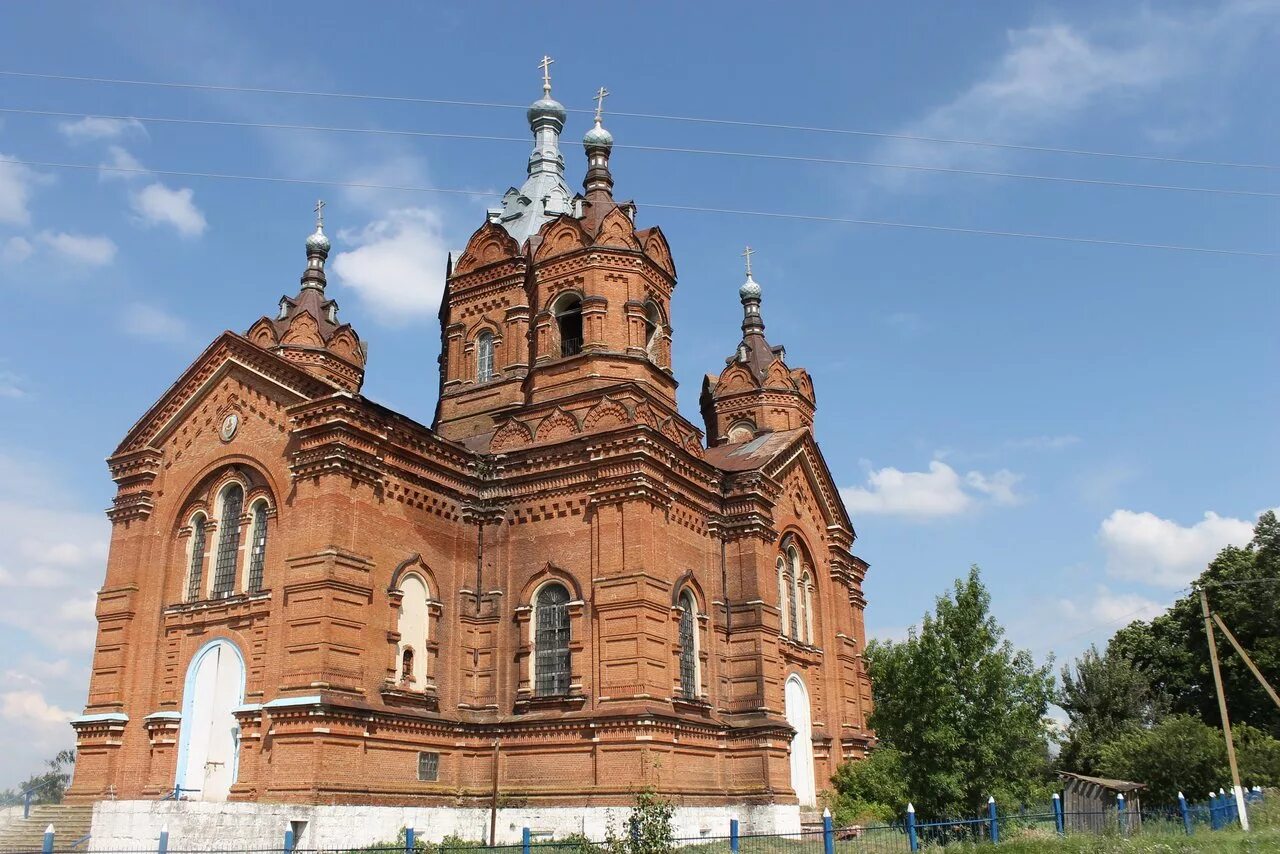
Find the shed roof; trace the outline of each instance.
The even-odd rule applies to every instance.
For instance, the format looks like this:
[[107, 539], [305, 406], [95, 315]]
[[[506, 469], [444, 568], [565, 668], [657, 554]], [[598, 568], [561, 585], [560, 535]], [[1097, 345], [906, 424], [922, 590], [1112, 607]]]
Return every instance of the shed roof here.
[[1146, 788], [1146, 784], [1128, 781], [1087, 776], [1059, 770], [1058, 777], [1065, 779], [1073, 779], [1097, 785], [1112, 791], [1123, 792], [1135, 791]]

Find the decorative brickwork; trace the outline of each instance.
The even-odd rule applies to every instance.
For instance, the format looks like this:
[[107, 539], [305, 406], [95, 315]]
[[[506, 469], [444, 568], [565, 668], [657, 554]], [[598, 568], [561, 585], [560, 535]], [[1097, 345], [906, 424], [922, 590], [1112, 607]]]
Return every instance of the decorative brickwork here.
[[[666, 238], [656, 227], [636, 231], [634, 204], [613, 202], [605, 132], [588, 138], [591, 172], [587, 195], [548, 207], [510, 196], [506, 208], [542, 225], [520, 244], [494, 211], [450, 269], [441, 314], [440, 398], [431, 428], [361, 397], [365, 347], [323, 294], [327, 237], [311, 235], [301, 293], [242, 335], [223, 333], [127, 434], [108, 464], [118, 487], [106, 579], [98, 595], [98, 637], [70, 799], [157, 798], [188, 780], [186, 798], [236, 801], [485, 806], [497, 787], [504, 802], [557, 807], [621, 805], [645, 785], [692, 806], [796, 803], [796, 792], [822, 790], [839, 761], [865, 755], [870, 694], [864, 659], [864, 563], [851, 554], [854, 531], [813, 437], [814, 396], [810, 377], [764, 341], [761, 321], [703, 393], [708, 439], [677, 410], [670, 344], [675, 268]], [[805, 573], [796, 604], [806, 630], [787, 631], [778, 560], [787, 547]], [[555, 171], [554, 101], [536, 109], [536, 168]], [[796, 676], [810, 711], [808, 727], [793, 727], [787, 681]], [[798, 786], [790, 755], [811, 750], [814, 779]], [[419, 779], [420, 752], [439, 754], [433, 779]]]

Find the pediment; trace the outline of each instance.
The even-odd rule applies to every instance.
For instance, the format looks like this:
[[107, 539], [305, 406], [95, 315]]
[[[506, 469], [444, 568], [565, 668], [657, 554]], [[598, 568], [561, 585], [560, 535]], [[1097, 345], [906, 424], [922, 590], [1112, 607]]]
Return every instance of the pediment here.
[[779, 358], [773, 362], [770, 366], [765, 377], [764, 386], [772, 388], [782, 388], [790, 390], [795, 388], [792, 378], [791, 373]]
[[673, 258], [668, 241], [659, 227], [654, 226], [637, 233], [637, 237], [641, 242], [645, 254], [674, 279], [676, 275]]
[[758, 387], [754, 377], [748, 368], [736, 363], [727, 368], [721, 375], [719, 380], [715, 385], [714, 391], [718, 396], [734, 392], [752, 390]]
[[305, 311], [299, 311], [294, 315], [286, 332], [281, 336], [280, 343], [285, 345], [323, 348], [325, 343], [320, 331], [318, 322], [311, 314]]
[[[819, 512], [822, 524], [829, 526], [842, 526], [852, 533], [854, 528], [840, 496], [839, 490], [811, 433], [805, 430], [799, 439], [780, 453], [764, 467], [764, 473], [775, 481], [786, 484], [790, 481], [801, 482], [808, 499]], [[787, 501], [791, 501], [792, 497], [783, 497]]]
[[544, 227], [541, 233], [542, 241], [536, 251], [535, 259], [540, 260], [584, 248], [589, 245], [590, 239], [576, 219], [568, 216], [561, 216]]
[[633, 249], [641, 249], [640, 243], [636, 238], [633, 223], [621, 208], [614, 208], [603, 219], [594, 241], [596, 246], [612, 246]]
[[275, 327], [271, 319], [264, 316], [257, 321], [248, 331], [246, 337], [256, 345], [265, 349], [269, 349], [278, 343]]
[[228, 331], [219, 336], [183, 373], [168, 390], [129, 431], [112, 456], [149, 447], [157, 447], [228, 375], [236, 375], [286, 405], [332, 394], [337, 387], [303, 371], [280, 357], [256, 345], [246, 338]]
[[472, 235], [464, 252], [454, 265], [453, 274], [458, 275], [504, 260], [520, 255], [519, 247], [513, 238], [499, 224], [487, 222]]

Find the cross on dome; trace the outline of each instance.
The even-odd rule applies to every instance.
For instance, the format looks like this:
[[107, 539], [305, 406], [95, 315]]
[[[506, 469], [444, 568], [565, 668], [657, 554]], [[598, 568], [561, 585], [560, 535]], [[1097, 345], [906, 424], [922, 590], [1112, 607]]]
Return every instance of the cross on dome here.
[[610, 93], [605, 87], [601, 86], [596, 93], [596, 100], [595, 123], [602, 123], [602, 111], [604, 98], [608, 96]]
[[747, 278], [750, 279], [752, 275], [751, 257], [755, 251], [748, 245], [741, 254], [745, 259], [745, 270]]
[[322, 229], [324, 224], [323, 211], [326, 203], [322, 199], [317, 201], [314, 210], [317, 216], [317, 228]]
[[551, 90], [550, 66], [555, 61], [548, 55], [544, 55], [538, 66], [542, 69], [543, 75], [543, 85], [544, 95], [549, 97]]

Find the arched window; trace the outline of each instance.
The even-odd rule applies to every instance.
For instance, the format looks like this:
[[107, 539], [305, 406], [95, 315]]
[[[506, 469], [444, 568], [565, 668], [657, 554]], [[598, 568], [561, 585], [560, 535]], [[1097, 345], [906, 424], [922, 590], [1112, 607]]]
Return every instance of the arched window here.
[[582, 351], [583, 341], [583, 330], [582, 307], [580, 298], [574, 294], [568, 294], [559, 301], [554, 312], [559, 332], [561, 355], [567, 356], [575, 355]]
[[201, 598], [206, 534], [206, 517], [201, 513], [197, 513], [193, 518], [191, 523], [192, 531], [188, 547], [187, 591], [186, 595], [187, 601], [197, 601]]
[[424, 578], [414, 571], [404, 575], [399, 585], [401, 596], [400, 612], [397, 623], [397, 630], [400, 636], [397, 652], [397, 672], [401, 683], [423, 691], [427, 682], [426, 655], [416, 655], [415, 650], [426, 648], [429, 635], [429, 588]]
[[554, 696], [568, 693], [570, 681], [570, 629], [568, 607], [570, 596], [568, 590], [560, 583], [549, 583], [541, 588], [534, 598], [534, 692], [536, 696]]
[[654, 302], [650, 301], [645, 304], [645, 344], [647, 352], [651, 359], [656, 357], [655, 346], [660, 338], [663, 327], [661, 311]]
[[745, 442], [755, 438], [755, 427], [750, 421], [737, 421], [729, 429], [727, 435], [727, 442], [732, 443]]
[[244, 491], [239, 483], [231, 483], [224, 488], [221, 495], [221, 514], [218, 527], [219, 537], [212, 591], [213, 597], [218, 598], [230, 595], [234, 591], [237, 559], [240, 542], [240, 519], [243, 505]]
[[800, 582], [801, 568], [799, 551], [792, 543], [786, 550], [786, 568], [787, 584], [791, 595], [790, 610], [791, 636], [796, 640], [803, 642], [807, 617], [802, 586]]
[[804, 642], [812, 645], [814, 641], [813, 614], [813, 581], [807, 569], [802, 574], [798, 583], [799, 593], [802, 598], [803, 619], [801, 626]]
[[790, 634], [792, 624], [789, 620], [792, 608], [791, 597], [791, 586], [787, 579], [786, 565], [783, 558], [779, 557], [776, 564], [779, 588], [780, 630], [781, 635], [786, 636]]
[[477, 382], [481, 383], [490, 381], [494, 374], [494, 338], [492, 333], [486, 330], [481, 332], [477, 337], [476, 342]]
[[268, 506], [266, 500], [260, 500], [253, 503], [251, 546], [247, 587], [248, 592], [253, 593], [258, 592], [262, 589], [268, 528]]
[[679, 597], [679, 653], [681, 694], [688, 699], [697, 699], [700, 695], [699, 684], [696, 615], [696, 601], [691, 591], [686, 588]]
[[401, 657], [400, 682], [406, 685], [411, 685], [414, 680], [414, 650], [410, 647], [406, 647]]

